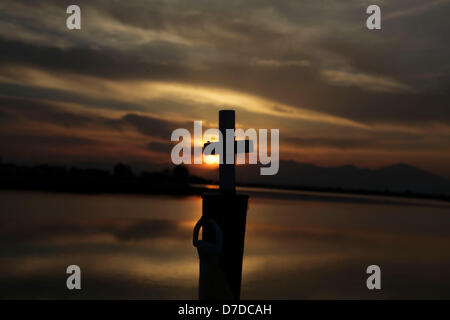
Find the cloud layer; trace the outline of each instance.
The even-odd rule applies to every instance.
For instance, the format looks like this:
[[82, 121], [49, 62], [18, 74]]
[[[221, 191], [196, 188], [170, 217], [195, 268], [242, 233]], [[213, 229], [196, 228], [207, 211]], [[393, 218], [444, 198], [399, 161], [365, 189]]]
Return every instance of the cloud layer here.
[[[77, 1], [82, 11], [82, 31], [68, 31], [65, 26], [65, 4], [55, 0], [44, 0], [34, 4], [27, 1], [0, 4], [0, 93], [1, 151], [4, 157], [19, 160], [56, 160], [112, 161], [122, 157], [139, 163], [167, 161], [166, 146], [173, 128], [183, 126], [189, 129], [193, 120], [204, 120], [208, 126], [215, 126], [220, 107], [232, 107], [238, 111], [238, 125], [244, 128], [281, 128], [281, 158], [331, 165], [349, 163], [366, 166], [377, 166], [397, 162], [405, 162], [450, 177], [450, 92], [450, 48], [448, 38], [450, 1], [382, 1], [382, 31], [369, 31], [365, 27], [367, 1], [268, 1], [264, 0], [210, 1], [203, 0], [145, 1]], [[33, 148], [37, 140], [44, 146], [41, 153]]]

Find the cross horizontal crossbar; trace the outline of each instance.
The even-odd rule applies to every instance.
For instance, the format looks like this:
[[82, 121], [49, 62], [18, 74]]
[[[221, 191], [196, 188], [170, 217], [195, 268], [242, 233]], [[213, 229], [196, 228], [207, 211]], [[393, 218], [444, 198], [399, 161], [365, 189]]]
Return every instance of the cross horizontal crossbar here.
[[[254, 148], [253, 147], [253, 141], [251, 140], [238, 140], [234, 141], [234, 152], [235, 154], [242, 153], [252, 153]], [[204, 144], [203, 148], [205, 148], [211, 144], [214, 148], [211, 154], [214, 155], [216, 154], [214, 150], [219, 149], [219, 143], [217, 142], [209, 142], [208, 140], [208, 142]], [[241, 152], [241, 149], [244, 149], [244, 152]], [[244, 144], [244, 146], [241, 145]]]

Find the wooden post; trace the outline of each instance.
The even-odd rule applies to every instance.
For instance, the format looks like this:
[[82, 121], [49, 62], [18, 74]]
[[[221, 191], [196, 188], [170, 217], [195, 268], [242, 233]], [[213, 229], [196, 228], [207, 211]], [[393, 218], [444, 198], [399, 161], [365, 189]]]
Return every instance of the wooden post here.
[[[240, 300], [240, 295], [245, 234], [248, 199], [248, 195], [236, 194], [235, 189], [235, 164], [226, 164], [226, 129], [235, 129], [235, 110], [220, 110], [219, 115], [219, 129], [222, 133], [223, 141], [222, 164], [219, 165], [219, 192], [209, 192], [202, 195], [203, 206], [201, 220], [194, 230], [194, 243], [197, 247], [201, 261], [199, 287], [199, 299], [221, 299], [226, 298]], [[217, 245], [217, 238], [221, 239], [220, 246], [217, 246], [216, 257], [208, 260], [208, 250], [200, 250], [199, 242], [196, 238], [201, 222], [203, 248]], [[251, 142], [247, 142], [246, 147], [246, 152], [251, 152]], [[234, 150], [236, 154], [236, 145], [233, 140]], [[207, 269], [216, 268], [213, 273]], [[209, 267], [205, 264], [212, 263]]]
[[[225, 277], [228, 288], [217, 288], [217, 290], [231, 291], [233, 295], [232, 299], [236, 300], [240, 299], [240, 294], [242, 274], [242, 267], [244, 248], [248, 195], [225, 193], [217, 192], [219, 193], [207, 193], [202, 195], [203, 204], [202, 213], [202, 218], [206, 221], [210, 219], [216, 222], [220, 229], [222, 234], [222, 249], [219, 258], [219, 266]], [[216, 239], [216, 231], [209, 225], [204, 223], [203, 228], [202, 239], [207, 242], [211, 243], [215, 243]], [[200, 299], [211, 299], [211, 297], [207, 296], [199, 296]], [[216, 281], [214, 278], [209, 281]]]

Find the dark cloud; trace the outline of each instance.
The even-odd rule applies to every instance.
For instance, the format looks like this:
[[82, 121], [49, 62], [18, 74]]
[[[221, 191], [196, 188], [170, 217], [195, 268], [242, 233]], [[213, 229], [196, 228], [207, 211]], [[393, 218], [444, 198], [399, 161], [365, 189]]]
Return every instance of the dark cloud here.
[[308, 137], [287, 137], [282, 139], [282, 143], [296, 147], [309, 149], [320, 148], [329, 148], [343, 151], [358, 150], [379, 150], [402, 151], [409, 151], [417, 149], [425, 150], [429, 151], [439, 147], [443, 143], [450, 143], [450, 139], [446, 137], [437, 137], [430, 133], [425, 132], [423, 133], [393, 134], [377, 133], [375, 132], [368, 135], [357, 137], [334, 137], [330, 136]]
[[145, 106], [136, 103], [113, 100], [106, 97], [103, 99], [98, 99], [90, 97], [71, 91], [66, 90], [50, 89], [25, 85], [5, 83], [0, 83], [0, 93], [2, 92], [13, 98], [43, 100], [61, 102], [65, 102], [94, 107], [100, 109], [116, 110], [135, 111], [144, 111]]
[[170, 154], [171, 151], [173, 147], [173, 144], [168, 142], [150, 142], [147, 147], [149, 150], [154, 152], [166, 154]]
[[65, 111], [57, 107], [53, 104], [49, 102], [41, 100], [29, 99], [4, 96], [0, 96], [0, 109], [4, 113], [17, 120], [21, 119], [21, 118], [33, 121], [58, 124], [64, 127], [73, 127], [86, 126], [84, 125], [95, 123], [96, 119], [91, 116]]
[[160, 138], [169, 140], [172, 132], [177, 128], [190, 128], [193, 124], [189, 122], [185, 122], [171, 121], [159, 118], [131, 113], [125, 115], [119, 119], [111, 118], [107, 118], [100, 116], [77, 113], [64, 110], [57, 106], [55, 102], [50, 102], [42, 100], [12, 97], [4, 96], [0, 96], [0, 122], [7, 123], [13, 123], [12, 119], [18, 121], [22, 119], [39, 123], [46, 123], [53, 124], [68, 128], [82, 128], [88, 125], [101, 128], [110, 128], [116, 130], [122, 130], [130, 126], [146, 136]]
[[368, 139], [343, 138], [339, 138], [319, 137], [311, 138], [292, 137], [284, 140], [288, 143], [290, 143], [298, 147], [312, 148], [319, 147], [328, 147], [340, 149], [352, 149], [371, 146], [374, 142]]
[[[127, 79], [134, 78], [171, 79], [182, 76], [186, 69], [183, 65], [173, 64], [175, 65], [168, 64], [166, 60], [180, 50], [163, 43], [159, 43], [139, 48], [154, 60], [145, 59], [134, 52], [125, 53], [117, 50], [107, 49], [100, 47], [93, 48], [91, 47], [77, 46], [68, 48], [62, 48], [50, 46], [38, 46], [11, 40], [0, 39], [0, 57], [1, 65], [9, 65], [31, 66], [58, 72], [68, 72], [89, 75], [106, 78]], [[181, 60], [182, 55], [180, 53], [171, 59], [176, 61]]]
[[193, 126], [193, 123], [185, 122], [175, 122], [153, 117], [140, 115], [136, 114], [126, 114], [121, 120], [121, 122], [127, 124], [131, 125], [135, 128], [141, 133], [148, 136], [152, 137], [156, 137], [169, 140], [171, 135], [172, 131], [178, 128], [188, 128]]
[[0, 138], [0, 147], [1, 145], [3, 150], [9, 147], [20, 148], [29, 148], [29, 146], [34, 146], [43, 150], [47, 150], [49, 147], [57, 149], [60, 148], [70, 148], [78, 146], [88, 146], [97, 143], [95, 140], [73, 136], [63, 136], [51, 135], [52, 136], [31, 135], [2, 134]]

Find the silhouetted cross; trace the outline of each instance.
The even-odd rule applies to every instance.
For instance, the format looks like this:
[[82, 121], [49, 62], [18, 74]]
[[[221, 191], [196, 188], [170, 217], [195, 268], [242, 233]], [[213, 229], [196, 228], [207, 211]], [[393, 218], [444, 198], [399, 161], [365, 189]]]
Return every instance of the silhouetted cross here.
[[[230, 192], [235, 193], [235, 161], [230, 164], [226, 163], [227, 158], [226, 153], [227, 138], [226, 131], [227, 129], [231, 129], [235, 130], [235, 110], [219, 110], [219, 128], [223, 140], [222, 143], [222, 154], [220, 155], [219, 174], [219, 185], [220, 191], [225, 193]], [[239, 140], [234, 142], [234, 154], [241, 153], [240, 148], [238, 148], [238, 144], [244, 143], [244, 153], [249, 153], [253, 152], [253, 142], [250, 140]], [[209, 145], [217, 143], [218, 142], [208, 142], [203, 146], [205, 147]]]

